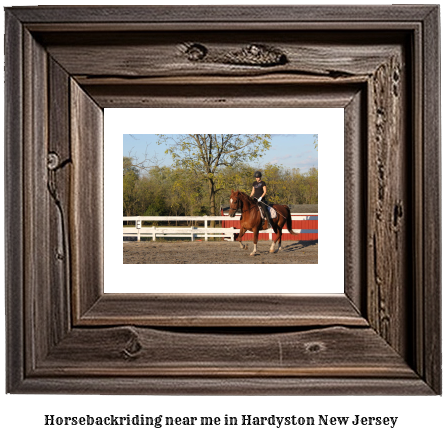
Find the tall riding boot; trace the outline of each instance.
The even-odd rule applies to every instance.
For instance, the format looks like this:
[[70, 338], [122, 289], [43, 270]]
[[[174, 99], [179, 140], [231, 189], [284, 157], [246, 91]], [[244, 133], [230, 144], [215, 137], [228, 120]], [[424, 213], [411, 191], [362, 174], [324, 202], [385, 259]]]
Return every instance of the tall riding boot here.
[[275, 234], [276, 232], [277, 234], [277, 230], [272, 220], [268, 209], [267, 206], [261, 203], [261, 206], [264, 212], [266, 218], [268, 222], [269, 227], [273, 227], [272, 228]]

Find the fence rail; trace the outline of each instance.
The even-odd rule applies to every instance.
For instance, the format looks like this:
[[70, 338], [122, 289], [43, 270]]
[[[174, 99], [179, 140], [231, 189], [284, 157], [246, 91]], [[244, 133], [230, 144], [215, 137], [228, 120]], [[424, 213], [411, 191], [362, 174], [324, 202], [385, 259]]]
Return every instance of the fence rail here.
[[[138, 242], [143, 237], [152, 237], [153, 242], [158, 237], [188, 237], [193, 241], [197, 238], [204, 238], [206, 242], [209, 237], [220, 237], [234, 241], [235, 235], [239, 233], [239, 229], [234, 227], [226, 228], [220, 228], [208, 227], [208, 223], [212, 221], [240, 221], [240, 216], [239, 214], [234, 217], [224, 216], [133, 216], [123, 217], [123, 222], [135, 222], [135, 227], [123, 227], [123, 237], [136, 237]], [[204, 227], [191, 226], [189, 227], [175, 227], [142, 226], [142, 222], [172, 222], [170, 221], [183, 222], [204, 222]], [[303, 220], [317, 218], [319, 214], [303, 213], [291, 214], [292, 219]], [[271, 232], [267, 231], [260, 231], [261, 234], [269, 234], [269, 240], [272, 240], [272, 228]], [[297, 233], [302, 233], [304, 229], [294, 229], [293, 231]], [[288, 230], [284, 228], [283, 233], [288, 234]], [[248, 230], [247, 233], [253, 233]]]

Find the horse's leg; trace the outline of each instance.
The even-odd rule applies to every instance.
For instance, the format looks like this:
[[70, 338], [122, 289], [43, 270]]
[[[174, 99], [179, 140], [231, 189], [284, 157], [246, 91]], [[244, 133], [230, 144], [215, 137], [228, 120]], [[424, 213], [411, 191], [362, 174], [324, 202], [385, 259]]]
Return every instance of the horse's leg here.
[[281, 248], [281, 242], [283, 231], [282, 227], [280, 228], [279, 226], [279, 232], [277, 240], [277, 248], [276, 252], [280, 250]]
[[[288, 208], [288, 213], [289, 219], [287, 219], [282, 220], [281, 227], [280, 226], [279, 240], [278, 238], [279, 249], [282, 249], [282, 242], [283, 228], [286, 223], [287, 225], [287, 222], [288, 220], [291, 221], [291, 218], [290, 213]], [[292, 228], [291, 229], [292, 231]]]
[[277, 238], [277, 243], [278, 245], [277, 250], [280, 250], [282, 247], [281, 242], [282, 240], [283, 228], [286, 221], [287, 220], [282, 220], [282, 223], [278, 225], [279, 231], [278, 240]]
[[275, 241], [272, 241], [271, 248], [270, 246], [270, 251], [268, 252], [273, 253], [277, 251], [274, 250], [275, 246]]
[[281, 230], [277, 225], [277, 229], [278, 231], [275, 238], [272, 243], [270, 250], [270, 253], [276, 253], [278, 252], [280, 248], [279, 243], [279, 239], [281, 239]]
[[240, 248], [244, 250], [246, 250], [248, 247], [248, 245], [243, 245], [241, 239], [245, 233], [246, 231], [246, 229], [242, 227], [241, 226], [240, 232], [238, 238], [238, 240], [240, 244]]
[[254, 234], [253, 240], [254, 244], [254, 248], [252, 253], [250, 253], [250, 256], [255, 256], [257, 252], [257, 245], [259, 230], [259, 225], [256, 227], [252, 229], [254, 230], [252, 230]]
[[276, 238], [272, 239], [272, 244], [270, 249], [269, 250], [270, 253], [277, 252], [275, 249], [275, 245], [276, 239], [274, 239]]
[[276, 225], [276, 227], [278, 231], [275, 238], [271, 246], [270, 252], [272, 253], [276, 253], [280, 250], [281, 246], [281, 240], [283, 232], [283, 228], [285, 221], [284, 219], [282, 220], [279, 219]]
[[280, 230], [279, 224], [277, 220], [277, 222], [276, 227], [278, 231], [275, 238], [273, 239], [272, 244], [270, 249], [270, 253], [274, 253], [278, 252], [279, 248], [278, 243], [276, 249], [275, 247], [276, 243], [277, 243]]

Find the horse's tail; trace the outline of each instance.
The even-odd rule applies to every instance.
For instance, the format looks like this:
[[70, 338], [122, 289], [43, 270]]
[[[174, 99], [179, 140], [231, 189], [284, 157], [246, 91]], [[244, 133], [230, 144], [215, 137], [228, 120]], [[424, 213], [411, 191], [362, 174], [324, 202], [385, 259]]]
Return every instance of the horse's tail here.
[[287, 228], [290, 234], [296, 235], [298, 233], [295, 233], [292, 229], [292, 219], [289, 207], [285, 205], [284, 207], [285, 207], [287, 214], [287, 218], [286, 222]]

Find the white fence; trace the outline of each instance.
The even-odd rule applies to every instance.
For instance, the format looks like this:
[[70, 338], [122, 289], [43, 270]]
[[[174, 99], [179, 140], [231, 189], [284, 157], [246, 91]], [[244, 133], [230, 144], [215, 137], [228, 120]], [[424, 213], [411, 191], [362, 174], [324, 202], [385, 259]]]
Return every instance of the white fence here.
[[[208, 222], [215, 221], [231, 221], [240, 220], [239, 214], [234, 217], [224, 216], [151, 216], [139, 216], [123, 217], [123, 221], [136, 223], [134, 227], [123, 227], [123, 237], [136, 237], [138, 242], [143, 237], [151, 237], [154, 242], [157, 237], [188, 237], [193, 241], [197, 238], [204, 238], [206, 242], [209, 237], [220, 237], [234, 241], [234, 235], [240, 231], [233, 228], [220, 228], [208, 227]], [[192, 227], [176, 227], [142, 226], [142, 222], [173, 222], [171, 221], [190, 222], [203, 222], [205, 227], [190, 226]], [[318, 218], [318, 214], [302, 213], [291, 214], [293, 220], [295, 215], [300, 221], [314, 216]], [[269, 240], [272, 240], [272, 228], [271, 232], [267, 231], [260, 231], [260, 233], [265, 233], [269, 234]], [[293, 229], [294, 232], [299, 233], [303, 230]], [[283, 233], [289, 233], [287, 229], [283, 229]], [[248, 230], [247, 233], [252, 233]]]

